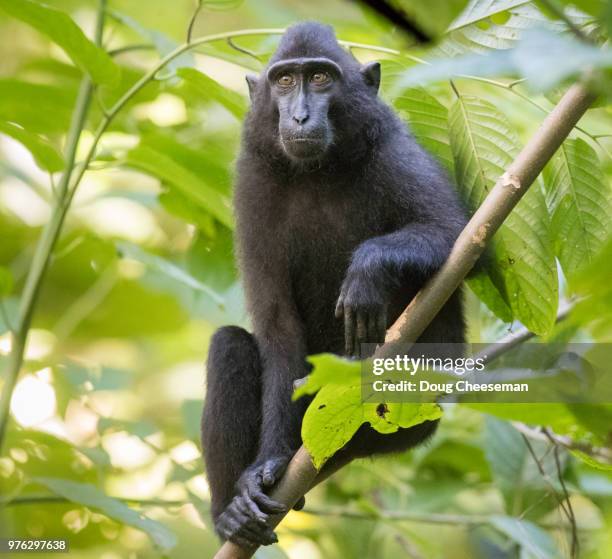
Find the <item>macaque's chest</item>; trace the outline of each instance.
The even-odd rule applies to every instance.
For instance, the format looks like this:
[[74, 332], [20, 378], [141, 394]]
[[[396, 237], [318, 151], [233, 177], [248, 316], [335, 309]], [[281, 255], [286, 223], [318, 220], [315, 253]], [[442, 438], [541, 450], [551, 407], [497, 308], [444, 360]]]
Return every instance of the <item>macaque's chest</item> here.
[[305, 323], [310, 351], [333, 351], [342, 338], [342, 324], [333, 316], [337, 298], [354, 250], [364, 241], [377, 235], [377, 224], [366, 215], [367, 198], [356, 194], [340, 196], [320, 191], [295, 192], [287, 201], [286, 221], [288, 258], [293, 293], [297, 307]]

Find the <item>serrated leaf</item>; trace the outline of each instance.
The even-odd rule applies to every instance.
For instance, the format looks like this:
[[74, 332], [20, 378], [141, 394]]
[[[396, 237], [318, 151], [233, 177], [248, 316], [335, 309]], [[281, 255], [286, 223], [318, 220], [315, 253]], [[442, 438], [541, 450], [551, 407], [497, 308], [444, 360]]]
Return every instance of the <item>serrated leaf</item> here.
[[[435, 53], [451, 57], [464, 54], [485, 53], [492, 50], [513, 48], [521, 38], [525, 30], [538, 26], [545, 26], [556, 32], [562, 32], [565, 28], [563, 23], [549, 21], [544, 14], [528, 1], [518, 2], [500, 2], [489, 0], [474, 0], [474, 6], [483, 5], [482, 15], [477, 18], [473, 17], [460, 26], [454, 24], [442, 43], [436, 48]], [[506, 18], [500, 22], [494, 16], [505, 12]], [[574, 21], [581, 22], [586, 20], [577, 16]], [[474, 14], [481, 13], [479, 9], [475, 9]], [[486, 10], [489, 5], [491, 10]]]
[[81, 483], [65, 479], [45, 477], [37, 477], [32, 480], [45, 486], [55, 494], [59, 495], [72, 502], [80, 504], [100, 512], [122, 524], [129, 525], [146, 533], [157, 546], [164, 550], [168, 550], [176, 546], [176, 538], [172, 532], [162, 524], [145, 516], [118, 500], [107, 496], [100, 490], [91, 484]]
[[242, 95], [223, 86], [216, 81], [205, 74], [193, 68], [182, 68], [177, 71], [178, 76], [185, 80], [189, 84], [205, 99], [216, 101], [224, 107], [238, 119], [242, 120], [248, 109], [247, 101]]
[[581, 139], [565, 141], [545, 170], [544, 176], [551, 218], [551, 231], [556, 253], [566, 275], [572, 276], [584, 265], [590, 263], [601, 250], [610, 232], [610, 219], [612, 215], [612, 208], [610, 188], [602, 171], [600, 162], [594, 149]]
[[[514, 314], [527, 328], [538, 334], [546, 334], [554, 324], [558, 300], [557, 272], [549, 233], [548, 214], [544, 197], [537, 187], [530, 188], [493, 238], [491, 256], [486, 266], [491, 279]], [[452, 107], [449, 114], [451, 147], [454, 153], [456, 181], [465, 201], [473, 211], [479, 206], [518, 152], [519, 139], [504, 116], [490, 103], [471, 97], [461, 96]]]
[[54, 8], [28, 0], [0, 0], [0, 7], [10, 15], [28, 24], [60, 46], [78, 67], [89, 74], [94, 83], [105, 84], [112, 84], [118, 81], [120, 74], [119, 68], [107, 53], [87, 38], [83, 32], [67, 14]]
[[453, 158], [450, 146], [448, 127], [448, 109], [434, 97], [421, 88], [410, 88], [402, 91], [395, 99], [393, 103], [395, 107], [402, 117], [403, 112], [414, 135], [420, 144], [437, 158], [449, 172], [453, 174]]
[[29, 150], [37, 164], [42, 169], [51, 172], [57, 172], [63, 169], [64, 163], [62, 156], [59, 153], [47, 140], [35, 134], [29, 132], [23, 128], [9, 122], [4, 122], [0, 121], [0, 133], [6, 134], [22, 144], [25, 148]]

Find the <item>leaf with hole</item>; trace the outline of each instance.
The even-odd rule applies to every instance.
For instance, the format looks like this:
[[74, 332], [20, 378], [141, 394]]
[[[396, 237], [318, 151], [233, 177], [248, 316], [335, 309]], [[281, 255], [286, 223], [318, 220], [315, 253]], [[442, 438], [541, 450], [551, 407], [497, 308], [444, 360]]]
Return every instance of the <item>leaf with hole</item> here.
[[296, 391], [295, 398], [318, 391], [307, 410], [302, 423], [302, 439], [313, 459], [314, 465], [319, 468], [350, 440], [362, 424], [367, 423], [380, 434], [391, 434], [402, 428], [406, 428], [441, 418], [442, 409], [435, 403], [404, 403], [362, 402], [361, 362], [351, 361], [327, 354], [311, 357], [316, 369], [308, 377], [306, 384]]

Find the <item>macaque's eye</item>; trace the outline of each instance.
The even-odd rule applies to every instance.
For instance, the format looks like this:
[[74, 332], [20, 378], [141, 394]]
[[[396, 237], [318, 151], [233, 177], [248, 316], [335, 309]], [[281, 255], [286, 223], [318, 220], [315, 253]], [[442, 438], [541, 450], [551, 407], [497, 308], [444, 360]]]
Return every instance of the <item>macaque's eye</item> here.
[[295, 82], [294, 78], [292, 75], [288, 74], [284, 74], [277, 79], [277, 84], [281, 86], [282, 87], [288, 87], [292, 86]]
[[328, 73], [324, 72], [317, 72], [313, 74], [311, 78], [311, 82], [317, 85], [322, 85], [327, 83], [330, 81], [330, 77]]

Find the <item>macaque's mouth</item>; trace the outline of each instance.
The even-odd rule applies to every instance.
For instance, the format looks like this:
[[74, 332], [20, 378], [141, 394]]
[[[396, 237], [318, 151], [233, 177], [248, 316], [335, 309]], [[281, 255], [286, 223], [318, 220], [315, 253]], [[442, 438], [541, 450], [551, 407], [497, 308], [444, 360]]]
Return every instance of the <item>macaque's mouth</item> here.
[[308, 160], [309, 159], [319, 158], [328, 149], [328, 142], [325, 138], [319, 137], [295, 137], [288, 139], [282, 139], [281, 143], [284, 150], [291, 158]]

